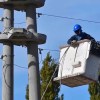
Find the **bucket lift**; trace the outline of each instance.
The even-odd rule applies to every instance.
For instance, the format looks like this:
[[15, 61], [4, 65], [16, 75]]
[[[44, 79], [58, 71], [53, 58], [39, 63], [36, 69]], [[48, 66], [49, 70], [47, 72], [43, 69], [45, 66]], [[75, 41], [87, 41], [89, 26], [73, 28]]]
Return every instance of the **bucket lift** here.
[[77, 46], [73, 47], [73, 46], [66, 45], [68, 46], [62, 46], [60, 49], [61, 53], [60, 51], [59, 69], [58, 71], [58, 75], [55, 79], [54, 77], [54, 81], [61, 81], [61, 84], [66, 85], [70, 87], [74, 87], [83, 85], [88, 84], [93, 81], [98, 81], [98, 77], [100, 73], [99, 70], [100, 72], [100, 57], [96, 55], [95, 55], [91, 52], [92, 44], [91, 46], [91, 41], [89, 40], [83, 40], [79, 41]]

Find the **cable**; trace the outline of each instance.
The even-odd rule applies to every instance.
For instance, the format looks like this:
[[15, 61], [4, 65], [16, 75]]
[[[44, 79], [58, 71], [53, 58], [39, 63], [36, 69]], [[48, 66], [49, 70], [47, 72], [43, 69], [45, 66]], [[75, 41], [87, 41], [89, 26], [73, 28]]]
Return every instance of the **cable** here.
[[42, 61], [43, 62], [42, 58], [42, 54], [40, 54], [40, 59], [41, 59], [39, 63], [40, 65]]
[[59, 50], [55, 50], [49, 49], [44, 49], [42, 50], [54, 51], [61, 52]]
[[[50, 80], [43, 94], [42, 94], [41, 100], [42, 100], [48, 88], [48, 87], [56, 71], [58, 69], [58, 66], [55, 68], [55, 70], [49, 81]], [[65, 55], [69, 48], [67, 48], [59, 62], [62, 60], [65, 54]], [[59, 65], [59, 64], [58, 64]]]
[[[15, 64], [12, 64], [20, 68], [27, 69], [29, 68], [25, 67]], [[7, 62], [1, 58], [0, 59], [4, 61], [5, 61], [5, 63]], [[6, 64], [6, 65], [7, 65], [8, 64]]]
[[63, 55], [63, 57], [61, 61], [62, 61], [62, 64], [60, 64], [61, 66], [61, 71], [60, 75], [61, 73], [60, 82], [60, 90], [61, 88], [61, 84], [62, 80], [61, 82], [62, 76], [63, 67], [64, 63], [67, 50], [68, 52], [69, 47], [68, 47]]
[[[42, 54], [42, 51], [43, 50], [56, 51], [58, 52], [60, 50], [56, 50], [46, 49], [38, 48], [39, 50], [39, 54]], [[14, 64], [15, 66], [20, 68], [27, 69], [29, 68], [21, 66], [20, 65]], [[44, 61], [42, 59], [42, 55], [41, 56], [41, 61]], [[1, 57], [0, 59], [4, 61]]]
[[44, 15], [53, 17], [66, 19], [75, 20], [83, 21], [88, 22], [96, 23], [100, 23], [99, 21], [88, 20], [76, 18], [69, 17], [65, 16], [67, 17], [55, 15], [50, 14], [38, 13], [36, 14], [39, 14], [39, 16]]
[[48, 83], [46, 88], [43, 94], [42, 95], [41, 100], [43, 100], [43, 98], [46, 92], [51, 81], [55, 73], [58, 68], [58, 65], [55, 69], [54, 73], [53, 74], [50, 79], [49, 83]]
[[70, 47], [71, 46], [69, 46], [64, 53], [63, 56], [62, 60], [60, 62], [62, 61], [61, 67], [61, 71], [60, 75], [61, 73], [60, 80], [60, 87], [59, 85], [60, 89], [59, 87], [60, 91], [61, 89], [62, 77], [63, 66], [64, 64], [66, 54]]
[[42, 58], [42, 51], [44, 50], [56, 52], [61, 52], [58, 50], [48, 49], [38, 48], [40, 56], [40, 60], [41, 59], [39, 63], [39, 64], [43, 61]]
[[42, 53], [43, 49], [39, 48], [38, 48], [40, 56], [40, 60], [41, 59], [39, 63], [39, 64], [43, 61], [42, 58]]
[[29, 69], [27, 67], [23, 67], [16, 64], [13, 64], [16, 66], [20, 68], [27, 69]]
[[[8, 88], [12, 88], [11, 87], [7, 82], [6, 77], [6, 73], [7, 69], [10, 65], [5, 62], [7, 61], [3, 60], [2, 56], [0, 59], [4, 61], [5, 63], [3, 66], [4, 72], [3, 70], [3, 75], [5, 83], [8, 87]], [[29, 68], [24, 67], [14, 64], [16, 66], [22, 68], [27, 69]]]
[[[47, 91], [47, 89], [56, 71], [58, 69], [58, 66], [55, 69], [54, 73], [53, 73], [52, 77], [51, 77], [49, 82], [41, 98], [41, 100], [43, 99], [43, 96], [45, 95], [45, 93]], [[28, 69], [29, 68], [23, 67], [16, 64], [14, 64], [16, 66], [20, 68]], [[58, 52], [59, 50], [51, 50], [51, 49], [41, 49], [41, 50], [57, 51]], [[5, 73], [6, 73], [6, 70], [8, 66], [5, 68], [4, 79], [5, 79], [5, 82], [7, 84], [8, 87], [8, 85], [5, 78]], [[60, 62], [63, 58], [68, 49], [66, 50], [61, 59], [60, 59]], [[7, 62], [1, 58], [0, 59], [1, 59], [6, 62], [5, 63]], [[40, 49], [40, 48], [39, 48]], [[6, 64], [7, 65], [7, 64]]]
[[[12, 88], [11, 87], [7, 82], [6, 77], [6, 71], [9, 66], [9, 64], [6, 64], [6, 61], [2, 59], [2, 56], [0, 59], [4, 61], [5, 63], [3, 66], [4, 71], [3, 69], [3, 75], [5, 83], [8, 87], [8, 88]], [[4, 70], [4, 68], [5, 68], [5, 69]]]
[[[4, 71], [3, 72], [4, 80], [6, 84], [10, 89], [12, 87], [7, 83], [6, 76], [6, 71], [9, 66], [10, 65], [6, 64], [2, 67], [6, 69], [4, 69]], [[7, 68], [5, 68], [5, 67], [6, 67]]]
[[[49, 14], [41, 13], [36, 13], [38, 16], [38, 18], [42, 15], [54, 17], [59, 18], [72, 20], [76, 20], [88, 22], [93, 23], [100, 24], [100, 21], [96, 21], [83, 19], [78, 18], [66, 17], [68, 16], [64, 17], [66, 16], [61, 16]], [[13, 23], [16, 24], [23, 24], [27, 22], [21, 22], [19, 23]]]
[[13, 23], [16, 24], [23, 24], [27, 22], [21, 22], [19, 23]]
[[[56, 66], [56, 67], [53, 74], [52, 75], [49, 81], [49, 83], [48, 83], [46, 88], [43, 94], [42, 95], [41, 100], [43, 100], [43, 98], [46, 92], [51, 81], [56, 71], [57, 70], [60, 63]], [[67, 51], [68, 51], [69, 47], [68, 47], [61, 58], [59, 62], [61, 62], [61, 61], [63, 58], [63, 56], [64, 58]]]

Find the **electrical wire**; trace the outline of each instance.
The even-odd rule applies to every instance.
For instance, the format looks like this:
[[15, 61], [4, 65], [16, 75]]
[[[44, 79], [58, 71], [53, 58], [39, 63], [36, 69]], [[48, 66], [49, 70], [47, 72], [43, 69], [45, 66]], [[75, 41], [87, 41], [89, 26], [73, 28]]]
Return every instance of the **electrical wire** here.
[[[100, 24], [100, 21], [88, 20], [79, 18], [69, 17], [65, 16], [61, 16], [50, 14], [40, 13], [36, 13], [38, 16], [38, 18], [43, 15], [45, 16], [58, 18], [66, 19], [73, 20], [77, 20], [87, 22], [91, 23]], [[16, 24], [23, 24], [27, 22], [21, 22], [19, 23], [13, 23]]]
[[[42, 54], [42, 51], [43, 50], [56, 51], [58, 52], [60, 50], [56, 50], [46, 49], [39, 48], [37, 49], [42, 50], [40, 51], [41, 53], [38, 54]], [[15, 66], [23, 69], [29, 69], [27, 67], [19, 66], [21, 65], [14, 64]], [[42, 59], [42, 55], [41, 56], [41, 63], [43, 60]], [[2, 58], [0, 58], [1, 59], [2, 61]], [[3, 60], [3, 61], [4, 61], [5, 60]]]
[[[61, 52], [58, 50], [48, 49], [38, 48], [40, 56], [40, 60], [39, 63], [40, 65], [42, 61], [43, 63], [42, 51], [47, 50], [45, 51], [49, 51], [52, 52], [50, 51], [57, 52]], [[57, 58], [54, 60], [58, 60], [58, 58]]]
[[[5, 62], [7, 61], [3, 60], [2, 56], [0, 59], [6, 63], [3, 65], [4, 72], [3, 70], [3, 75], [5, 83], [9, 89], [10, 88], [12, 87], [7, 83], [6, 77], [6, 73], [7, 69], [10, 65]], [[25, 67], [24, 67], [14, 64], [16, 66], [20, 68], [29, 69]]]
[[[69, 50], [70, 46], [66, 49], [65, 53], [63, 54], [63, 57], [62, 60], [60, 61], [61, 62], [60, 65], [61, 65], [61, 72], [60, 73], [61, 76], [60, 76], [60, 89], [61, 89], [61, 83], [62, 83], [62, 80], [61, 79], [62, 79], [63, 64], [64, 65], [65, 57], [66, 56], [67, 52]], [[62, 62], [61, 61], [62, 61]]]
[[[96, 21], [83, 19], [78, 18], [66, 17], [68, 16], [64, 17], [66, 16], [61, 16], [49, 14], [41, 13], [37, 13], [38, 17], [40, 17], [42, 15], [50, 17], [60, 18], [64, 19], [75, 20], [83, 21], [93, 23], [100, 24], [100, 21]], [[24, 24], [26, 22], [21, 22], [19, 23], [14, 23], [17, 24]]]
[[[59, 63], [56, 67], [53, 74], [52, 75], [46, 87], [46, 88], [41, 97], [41, 100], [43, 100], [43, 98], [46, 92], [51, 81], [54, 76], [56, 71], [57, 71], [58, 68], [60, 63], [65, 56], [66, 52], [68, 51], [69, 47], [65, 50], [65, 51], [59, 62]], [[60, 84], [61, 86], [61, 82], [60, 80]], [[61, 77], [62, 77], [62, 76], [61, 75]]]
[[13, 23], [16, 24], [23, 24], [27, 22], [20, 22], [18, 23]]
[[[6, 77], [6, 73], [7, 69], [9, 66], [10, 65], [6, 64], [3, 66], [4, 72], [3, 70], [3, 75], [5, 83], [10, 89], [11, 87], [7, 82]], [[5, 69], [4, 70], [4, 68], [5, 68]]]
[[[19, 68], [25, 69], [29, 69], [26, 67], [25, 67], [15, 64], [12, 64]], [[0, 57], [1, 60], [5, 61], [5, 63], [7, 62], [1, 58]], [[8, 64], [6, 64], [6, 65], [7, 65]]]
[[[55, 68], [55, 70], [52, 76], [51, 77], [49, 82], [42, 96], [41, 99], [42, 100], [45, 94], [45, 92], [46, 92], [50, 83], [55, 74], [55, 73], [57, 70], [58, 69], [58, 66]], [[5, 83], [7, 84], [8, 87], [10, 86], [7, 83], [5, 77], [6, 70], [8, 66], [7, 66], [7, 64], [6, 64], [5, 72], [3, 74], [4, 74]], [[41, 49], [41, 48], [39, 48], [40, 50], [49, 50], [49, 51], [55, 51], [58, 52], [59, 50], [51, 50], [51, 49]], [[14, 64], [16, 66], [20, 68], [27, 69], [29, 68], [23, 67], [16, 64]], [[63, 58], [68, 49], [65, 52], [60, 60], [60, 62]], [[1, 58], [0, 59], [1, 59], [6, 62], [5, 63], [7, 62]], [[60, 84], [62, 83], [60, 82]], [[58, 65], [60, 65], [58, 64]], [[41, 52], [41, 51], [40, 51]]]
[[48, 84], [47, 84], [46, 88], [41, 97], [41, 100], [43, 100], [43, 98], [46, 92], [51, 81], [54, 76], [56, 71], [58, 68], [58, 66], [57, 66], [54, 71], [54, 72], [51, 77]]
[[23, 69], [29, 69], [26, 67], [20, 66], [16, 64], [14, 64], [15, 66]]
[[[50, 14], [40, 13], [36, 13], [38, 16], [39, 17], [43, 15], [45, 16], [52, 17], [65, 19], [74, 20], [82, 21], [91, 23], [100, 24], [100, 21], [89, 20], [77, 18], [69, 17], [65, 16], [61, 16]], [[19, 23], [14, 23], [17, 24], [24, 24], [26, 22], [21, 22]]]
[[2, 59], [2, 56], [0, 59], [4, 61], [5, 63], [3, 66], [4, 71], [3, 69], [3, 75], [5, 83], [8, 87], [8, 88], [12, 88], [11, 87], [7, 82], [6, 77], [6, 73], [7, 69], [9, 66], [9, 64], [6, 64], [6, 61]]
[[41, 13], [36, 13], [40, 15], [39, 16], [43, 15], [48, 16], [59, 18], [68, 19], [72, 20], [76, 20], [88, 22], [95, 23], [100, 23], [100, 21], [87, 20], [78, 18], [66, 17], [68, 16], [64, 17], [66, 16], [61, 16], [49, 14]]
[[61, 52], [58, 50], [48, 49], [44, 49], [42, 50], [52, 51]]
[[42, 61], [43, 63], [42, 56], [42, 52], [40, 55], [40, 60], [39, 64], [41, 64]]

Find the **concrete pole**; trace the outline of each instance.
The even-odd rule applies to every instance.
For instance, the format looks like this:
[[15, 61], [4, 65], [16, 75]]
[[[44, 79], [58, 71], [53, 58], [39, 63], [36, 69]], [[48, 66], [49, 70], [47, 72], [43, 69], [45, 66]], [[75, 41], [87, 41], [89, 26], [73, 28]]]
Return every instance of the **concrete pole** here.
[[[7, 41], [8, 42], [3, 43], [3, 68], [2, 71], [3, 69], [2, 74], [2, 100], [13, 100], [13, 44]], [[4, 10], [4, 31], [7, 32], [9, 31], [9, 28], [13, 27], [13, 9], [11, 5], [9, 6], [7, 6]]]
[[[32, 43], [28, 43], [27, 46], [28, 60], [28, 67], [29, 81], [29, 100], [40, 100], [40, 80], [39, 69], [38, 54], [38, 44], [34, 43], [30, 42]], [[35, 34], [33, 35], [38, 34], [35, 32], [37, 32], [36, 17], [36, 10], [37, 9], [33, 8], [34, 7], [30, 5], [27, 9], [26, 12], [26, 18], [27, 24], [27, 28], [30, 33], [31, 34]]]

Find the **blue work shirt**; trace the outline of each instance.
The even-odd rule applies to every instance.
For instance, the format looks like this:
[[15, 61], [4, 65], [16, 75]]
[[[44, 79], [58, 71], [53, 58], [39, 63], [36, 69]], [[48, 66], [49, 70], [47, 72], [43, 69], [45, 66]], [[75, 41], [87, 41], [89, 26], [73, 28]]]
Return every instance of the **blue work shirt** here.
[[84, 32], [81, 32], [83, 33], [73, 35], [67, 42], [68, 44], [72, 44], [70, 43], [74, 40], [79, 41], [85, 39], [87, 39], [95, 41], [95, 39], [91, 36], [88, 34]]

